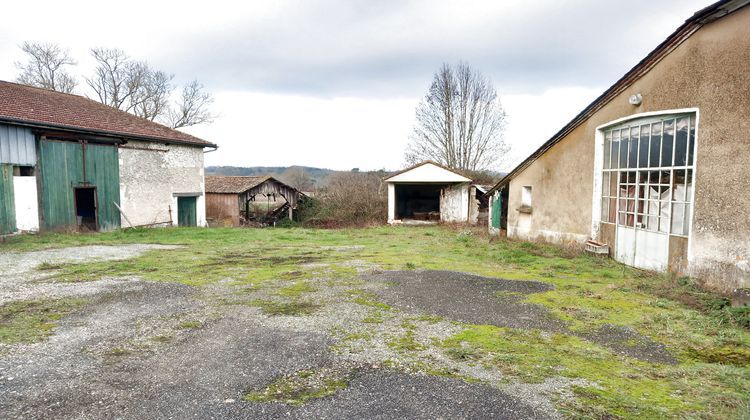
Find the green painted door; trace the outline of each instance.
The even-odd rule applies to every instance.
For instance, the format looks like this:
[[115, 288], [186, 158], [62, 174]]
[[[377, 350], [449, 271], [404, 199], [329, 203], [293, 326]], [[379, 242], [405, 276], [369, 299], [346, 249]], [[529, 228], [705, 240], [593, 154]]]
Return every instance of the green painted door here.
[[14, 232], [16, 229], [15, 206], [14, 200], [13, 179], [13, 165], [0, 165], [0, 234], [5, 234]]
[[41, 182], [41, 193], [43, 229], [73, 228], [77, 227], [75, 196], [75, 188], [84, 187], [96, 187], [98, 208], [97, 209], [97, 218], [100, 230], [112, 230], [120, 227], [120, 214], [113, 203], [120, 204], [119, 179], [119, 163], [117, 147], [93, 144], [83, 145], [77, 142], [42, 140], [39, 147], [39, 163]]
[[501, 225], [502, 205], [502, 196], [498, 191], [495, 195], [492, 205], [492, 227], [496, 229], [500, 229]]
[[196, 197], [178, 197], [178, 226], [192, 227], [197, 226], [197, 218], [196, 201]]
[[85, 152], [86, 176], [88, 183], [96, 187], [97, 199], [97, 218], [100, 230], [107, 231], [116, 229], [120, 227], [121, 216], [114, 203], [120, 204], [119, 175], [119, 158], [117, 148], [112, 146], [103, 145], [87, 144]]

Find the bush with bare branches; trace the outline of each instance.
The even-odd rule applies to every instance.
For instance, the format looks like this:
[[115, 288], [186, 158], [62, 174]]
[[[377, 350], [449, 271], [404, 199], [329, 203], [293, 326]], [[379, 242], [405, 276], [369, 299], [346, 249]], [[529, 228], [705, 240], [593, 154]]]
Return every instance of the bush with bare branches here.
[[380, 173], [370, 172], [340, 172], [330, 175], [326, 180], [326, 185], [312, 202], [307, 204], [300, 213], [300, 219], [304, 224], [323, 226], [357, 226], [386, 223], [387, 218], [387, 190]]

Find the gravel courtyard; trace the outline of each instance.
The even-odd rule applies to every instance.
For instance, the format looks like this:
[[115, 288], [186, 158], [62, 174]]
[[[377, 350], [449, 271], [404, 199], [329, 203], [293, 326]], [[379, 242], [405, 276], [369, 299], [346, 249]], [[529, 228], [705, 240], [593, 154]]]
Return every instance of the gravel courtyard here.
[[[380, 230], [342, 234], [341, 242], [316, 231], [300, 240], [267, 233], [233, 232], [186, 241], [183, 235], [166, 244], [169, 231], [140, 234], [95, 244], [74, 244], [97, 238], [65, 238], [73, 243], [34, 243], [0, 248], [0, 351], [0, 410], [5, 418], [556, 418], [581, 415], [629, 417], [612, 406], [601, 405], [587, 393], [608, 391], [607, 380], [572, 367], [591, 362], [631, 375], [684, 369], [684, 350], [638, 326], [608, 319], [583, 327], [581, 317], [566, 317], [543, 300], [568, 287], [543, 275], [529, 281], [499, 272], [497, 276], [471, 274], [469, 267], [433, 253], [411, 254], [396, 251], [389, 245], [414, 246], [439, 234], [454, 239], [455, 233], [447, 230], [403, 229], [391, 239]], [[466, 248], [466, 235], [458, 235], [455, 246]]]

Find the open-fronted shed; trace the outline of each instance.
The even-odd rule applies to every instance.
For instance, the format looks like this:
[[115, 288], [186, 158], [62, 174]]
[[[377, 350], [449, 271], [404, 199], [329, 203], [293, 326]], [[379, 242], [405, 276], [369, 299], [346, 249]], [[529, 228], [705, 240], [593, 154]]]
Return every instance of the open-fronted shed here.
[[206, 212], [208, 220], [213, 224], [238, 226], [249, 223], [268, 224], [284, 217], [293, 218], [293, 214], [304, 194], [292, 187], [270, 176], [206, 176]]
[[476, 223], [480, 212], [476, 186], [472, 184], [472, 179], [455, 170], [431, 161], [425, 161], [391, 175], [383, 180], [388, 186], [388, 222], [392, 224], [407, 221], [435, 221], [466, 223]]

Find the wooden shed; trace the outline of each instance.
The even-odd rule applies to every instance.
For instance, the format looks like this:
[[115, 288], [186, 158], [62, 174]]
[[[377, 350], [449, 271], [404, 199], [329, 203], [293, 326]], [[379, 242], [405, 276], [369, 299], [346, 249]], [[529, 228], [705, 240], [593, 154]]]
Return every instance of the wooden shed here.
[[248, 224], [267, 225], [272, 223], [281, 218], [293, 219], [293, 214], [304, 195], [300, 191], [269, 176], [205, 176], [206, 216], [210, 224], [217, 226], [239, 226]]

